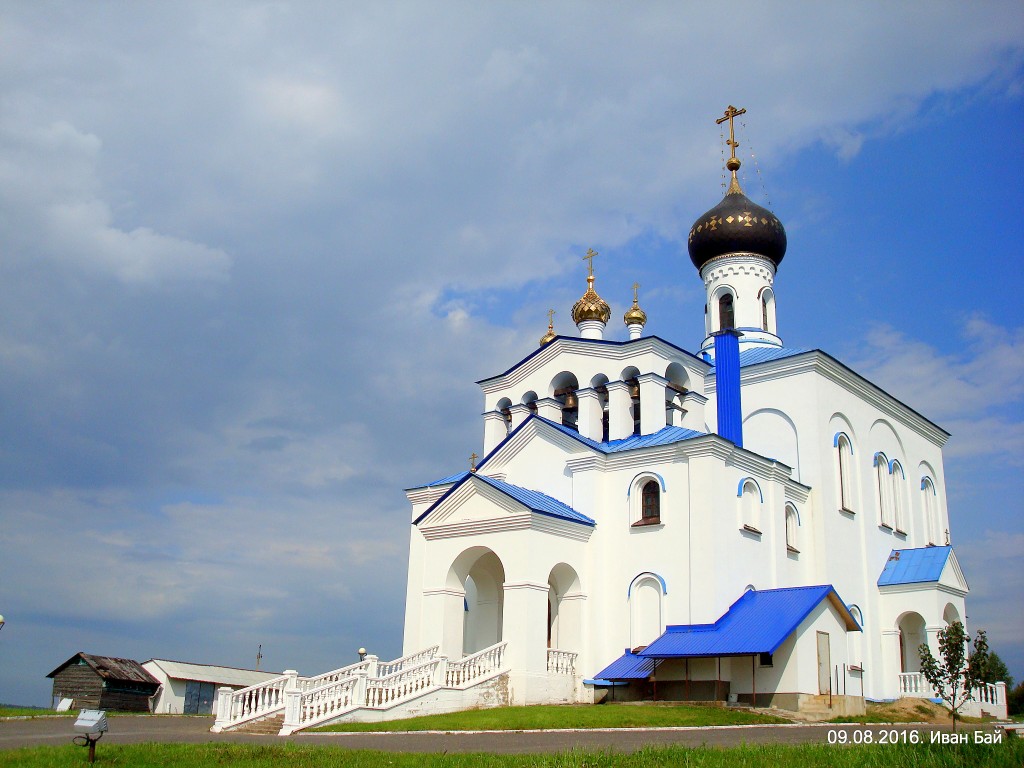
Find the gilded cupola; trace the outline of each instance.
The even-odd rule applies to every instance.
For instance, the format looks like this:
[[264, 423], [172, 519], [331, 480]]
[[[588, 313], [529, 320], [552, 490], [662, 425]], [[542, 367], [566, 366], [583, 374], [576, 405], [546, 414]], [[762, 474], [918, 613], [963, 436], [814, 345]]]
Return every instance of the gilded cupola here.
[[587, 282], [588, 286], [586, 291], [580, 299], [572, 306], [572, 317], [577, 326], [587, 321], [596, 321], [606, 325], [611, 315], [609, 304], [597, 294], [593, 287], [595, 279], [593, 269], [593, 259], [598, 253], [589, 248], [587, 254], [584, 259], [589, 261]]

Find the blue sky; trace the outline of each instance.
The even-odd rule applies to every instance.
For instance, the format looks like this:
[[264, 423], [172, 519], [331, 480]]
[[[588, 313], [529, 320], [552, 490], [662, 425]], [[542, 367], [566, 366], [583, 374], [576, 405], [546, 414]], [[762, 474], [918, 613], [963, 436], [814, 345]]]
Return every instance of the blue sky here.
[[480, 380], [532, 352], [554, 306], [556, 331], [572, 333], [568, 311], [585, 286], [581, 253], [595, 247], [599, 290], [620, 317], [638, 280], [651, 332], [693, 350], [703, 336], [702, 287], [684, 251], [688, 226], [722, 196], [722, 145], [716, 119], [730, 102], [748, 110], [739, 129], [745, 190], [785, 222], [790, 247], [777, 279], [779, 329], [787, 344], [825, 349], [953, 433], [945, 460], [954, 544], [973, 591], [967, 609], [1018, 678], [1024, 678], [1024, 613], [1004, 596], [1024, 594], [1024, 518], [1018, 483], [1024, 454], [1021, 254], [1024, 162], [1024, 13], [1018, 3], [932, 4], [927, 16], [910, 4], [711, 4], [416, 4], [225, 3], [106, 4], [0, 2], [0, 614], [0, 701], [44, 705], [50, 693], [45, 674], [76, 651], [250, 666], [261, 643], [265, 668], [317, 672], [349, 660], [360, 645], [389, 658], [400, 651], [409, 509], [400, 489], [459, 470], [482, 440]]

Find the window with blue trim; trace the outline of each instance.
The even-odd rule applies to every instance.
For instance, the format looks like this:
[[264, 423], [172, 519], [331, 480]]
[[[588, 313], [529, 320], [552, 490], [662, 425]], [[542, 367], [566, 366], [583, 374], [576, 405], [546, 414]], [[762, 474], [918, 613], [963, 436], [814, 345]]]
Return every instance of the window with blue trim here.
[[837, 437], [835, 443], [837, 455], [837, 484], [839, 499], [839, 510], [854, 513], [854, 503], [852, 497], [852, 468], [851, 464], [852, 454], [852, 446], [848, 437], [841, 433]]

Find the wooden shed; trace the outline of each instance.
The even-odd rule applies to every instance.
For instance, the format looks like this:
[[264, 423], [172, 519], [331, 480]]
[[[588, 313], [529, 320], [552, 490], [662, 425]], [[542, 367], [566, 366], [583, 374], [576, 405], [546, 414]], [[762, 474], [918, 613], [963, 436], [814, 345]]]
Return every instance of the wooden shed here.
[[53, 679], [53, 696], [55, 701], [72, 699], [72, 708], [88, 708], [124, 711], [150, 711], [150, 699], [159, 687], [159, 682], [136, 661], [128, 659], [99, 656], [79, 652], [51, 672], [46, 676]]

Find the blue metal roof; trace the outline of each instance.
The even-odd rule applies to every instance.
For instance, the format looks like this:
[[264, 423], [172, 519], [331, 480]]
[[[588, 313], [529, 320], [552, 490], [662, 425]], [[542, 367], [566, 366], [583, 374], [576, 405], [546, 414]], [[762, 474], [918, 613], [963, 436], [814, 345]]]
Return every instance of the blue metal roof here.
[[556, 422], [548, 420], [538, 416], [530, 416], [541, 421], [601, 453], [608, 454], [655, 446], [667, 445], [698, 437], [704, 437], [706, 433], [675, 426], [667, 426], [656, 432], [646, 435], [632, 435], [628, 437], [608, 442], [598, 442], [580, 435], [577, 431]]
[[470, 473], [466, 470], [417, 486], [413, 486], [413, 488], [426, 488], [454, 483], [463, 479]]
[[951, 546], [935, 546], [922, 548], [899, 550], [892, 550], [877, 582], [878, 586], [885, 586], [938, 581], [949, 557], [951, 550]]
[[527, 489], [492, 478], [480, 475], [474, 475], [480, 480], [504, 493], [537, 513], [595, 527], [596, 522], [591, 518], [576, 511], [567, 505], [543, 493]]
[[617, 680], [646, 679], [653, 673], [657, 663], [656, 659], [643, 657], [633, 653], [629, 649], [625, 649], [625, 653], [594, 676], [596, 679], [613, 681]]
[[811, 351], [810, 349], [806, 348], [764, 347], [753, 347], [740, 352], [740, 363], [741, 367], [749, 365], [777, 360], [801, 354]]
[[709, 657], [774, 653], [778, 648], [822, 600], [829, 599], [845, 620], [848, 630], [859, 630], [859, 626], [831, 585], [746, 591], [715, 624], [670, 625], [663, 634], [638, 655], [653, 658]]
[[481, 481], [519, 502], [536, 513], [593, 527], [597, 522], [591, 518], [582, 514], [560, 501], [540, 492], [524, 488], [476, 473], [465, 472], [463, 478], [457, 482], [435, 503], [413, 521], [414, 525], [418, 524], [455, 491], [471, 478]]

